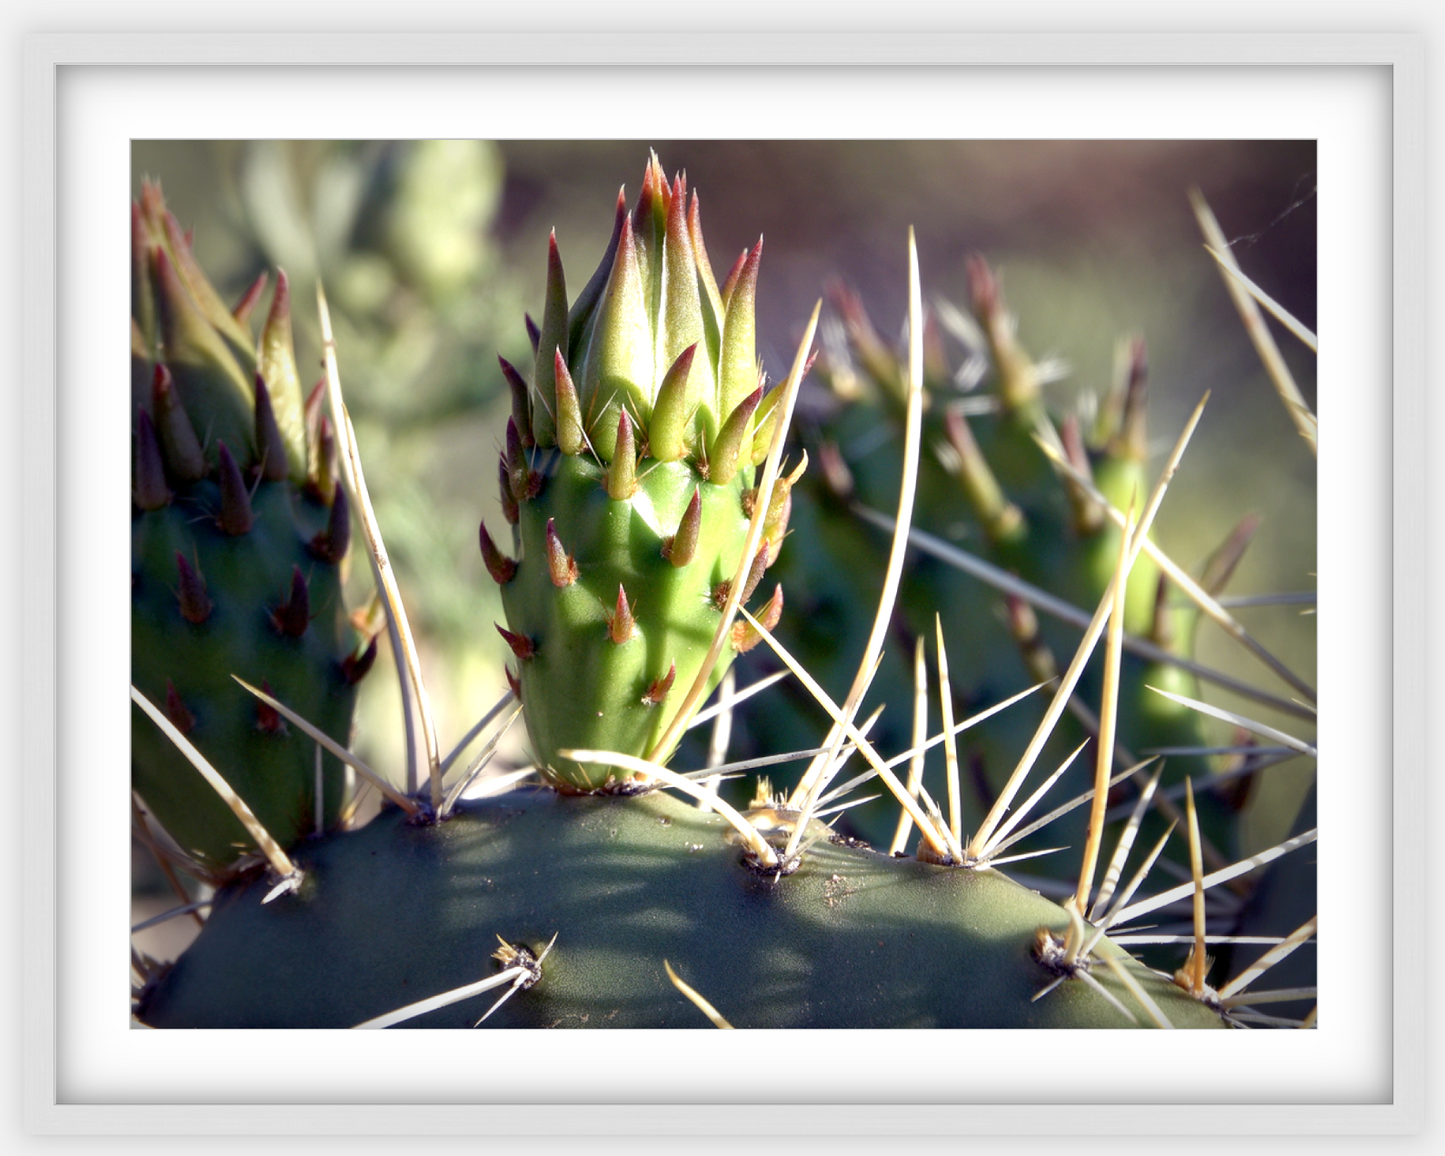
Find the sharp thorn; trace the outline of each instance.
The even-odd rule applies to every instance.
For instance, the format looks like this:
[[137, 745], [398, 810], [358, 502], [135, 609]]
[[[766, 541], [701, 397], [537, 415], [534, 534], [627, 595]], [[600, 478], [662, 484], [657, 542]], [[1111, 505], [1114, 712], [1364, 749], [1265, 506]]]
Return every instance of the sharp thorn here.
[[696, 553], [701, 527], [701, 507], [700, 488], [695, 487], [693, 496], [682, 517], [677, 532], [665, 540], [662, 547], [662, 553], [675, 567], [680, 568], [690, 563]]
[[305, 634], [310, 622], [309, 592], [305, 576], [297, 564], [293, 569], [289, 593], [285, 602], [275, 608], [272, 613], [273, 624], [282, 635], [292, 638], [300, 638]]
[[213, 604], [207, 595], [204, 580], [191, 566], [182, 553], [177, 552], [176, 556], [179, 579], [177, 593], [181, 614], [189, 622], [196, 625], [204, 623], [213, 611]]
[[483, 520], [479, 525], [479, 537], [480, 549], [485, 566], [490, 575], [499, 586], [504, 585], [512, 579], [517, 569], [517, 564], [515, 560], [505, 555], [494, 543]]
[[533, 657], [536, 652], [536, 646], [530, 638], [510, 631], [498, 624], [494, 624], [499, 633], [509, 646], [517, 658], [524, 661]]
[[566, 552], [556, 532], [554, 519], [549, 518], [546, 526], [545, 537], [548, 568], [552, 584], [558, 588], [565, 588], [576, 582], [578, 575], [578, 568], [574, 557]]

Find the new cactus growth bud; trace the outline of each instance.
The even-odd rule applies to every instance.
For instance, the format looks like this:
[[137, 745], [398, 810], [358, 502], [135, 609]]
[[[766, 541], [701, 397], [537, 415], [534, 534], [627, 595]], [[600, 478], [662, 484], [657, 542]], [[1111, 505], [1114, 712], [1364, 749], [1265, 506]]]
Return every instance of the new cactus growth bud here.
[[[316, 829], [316, 744], [257, 706], [231, 675], [274, 687], [276, 695], [340, 742], [348, 739], [355, 684], [369, 668], [375, 645], [358, 653], [359, 637], [345, 616], [339, 571], [350, 539], [349, 507], [338, 481], [335, 441], [317, 395], [310, 405], [303, 400], [292, 343], [289, 284], [279, 271], [260, 337], [249, 329], [266, 281], [258, 278], [233, 312], [225, 307], [193, 257], [188, 239], [165, 207], [158, 188], [147, 183], [133, 212], [132, 391], [136, 399], [132, 539], [132, 682], [152, 703], [165, 702], [167, 713], [274, 837], [287, 843]], [[152, 819], [209, 870], [224, 877], [255, 843], [216, 792], [137, 708], [132, 732], [132, 784]], [[323, 763], [321, 825], [337, 824], [344, 786], [343, 767], [329, 755]]]
[[[699, 676], [721, 622], [721, 603], [739, 566], [750, 524], [742, 496], [756, 485], [757, 412], [763, 399], [756, 362], [754, 300], [762, 243], [747, 251], [728, 287], [718, 290], [702, 241], [697, 201], [680, 176], [669, 184], [653, 156], [633, 212], [620, 197], [611, 241], [600, 265], [569, 309], [564, 270], [555, 235], [548, 242], [546, 293], [527, 408], [534, 422], [536, 449], [526, 451], [516, 402], [506, 438], [502, 491], [504, 513], [514, 529], [515, 574], [501, 586], [508, 644], [522, 658], [515, 639], [527, 642], [517, 676], [533, 754], [546, 776], [567, 791], [595, 791], [631, 778], [630, 770], [574, 763], [558, 753], [569, 748], [601, 749], [664, 760], [671, 750], [654, 750], [672, 719], [668, 710], [654, 710], [675, 680], [689, 688]], [[782, 536], [776, 523], [746, 584], [755, 585]], [[715, 686], [732, 654], [725, 642], [707, 680]]]

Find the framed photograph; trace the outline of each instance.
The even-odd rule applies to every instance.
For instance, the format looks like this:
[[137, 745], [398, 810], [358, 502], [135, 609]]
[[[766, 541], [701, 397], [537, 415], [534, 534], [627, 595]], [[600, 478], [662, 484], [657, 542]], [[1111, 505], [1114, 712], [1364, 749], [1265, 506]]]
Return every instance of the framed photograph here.
[[[714, 36], [508, 36], [291, 38], [284, 60], [267, 38], [34, 36], [26, 41], [25, 470], [37, 497], [25, 509], [25, 728], [25, 789], [25, 1123], [41, 1133], [731, 1134], [745, 1108], [751, 1136], [1410, 1132], [1424, 1120], [1424, 1024], [1408, 1010], [1422, 999], [1424, 827], [1424, 252], [1423, 45], [1417, 36]], [[121, 374], [120, 315], [131, 297], [130, 237], [120, 207], [156, 176], [180, 218], [230, 224], [244, 241], [205, 250], [207, 260], [239, 271], [259, 252], [321, 276], [344, 324], [365, 340], [359, 312], [434, 290], [463, 321], [380, 341], [355, 368], [358, 438], [400, 422], [371, 378], [406, 378], [409, 401], [433, 405], [456, 445], [426, 456], [426, 469], [475, 470], [488, 489], [463, 527], [477, 579], [476, 518], [495, 507], [496, 461], [508, 408], [493, 350], [531, 358], [522, 311], [541, 319], [551, 223], [575, 294], [606, 242], [618, 183], [633, 204], [652, 150], [700, 193], [718, 275], [764, 233], [755, 354], [775, 382], [785, 378], [815, 300], [835, 321], [818, 339], [832, 386], [799, 397], [815, 434], [843, 394], [842, 367], [875, 372], [840, 318], [862, 300], [890, 358], [908, 312], [909, 226], [949, 390], [937, 404], [963, 413], [1002, 340], [1031, 345], [1037, 380], [1095, 416], [1144, 354], [1114, 339], [1144, 333], [1156, 389], [1141, 453], [1156, 469], [1205, 390], [1224, 417], [1202, 424], [1199, 468], [1187, 456], [1160, 522], [1192, 567], [1251, 509], [1306, 569], [1261, 569], [1256, 595], [1318, 582], [1319, 614], [1296, 655], [1325, 710], [1284, 689], [1278, 704], [1325, 751], [1318, 780], [1318, 1012], [1311, 983], [1295, 1031], [1131, 1032], [779, 1027], [614, 1032], [477, 1033], [283, 1028], [148, 1031], [129, 1015], [119, 948], [132, 916], [129, 779], [114, 764], [130, 746], [130, 626], [119, 562], [129, 548], [130, 397], [108, 384]], [[1304, 387], [1298, 402], [1276, 398], [1244, 333], [1190, 208], [1191, 187], [1217, 209], [1225, 246], [1263, 280], [1274, 261], [1281, 312], [1308, 334], [1284, 354]], [[455, 210], [459, 224], [426, 252], [396, 243], [397, 215], [376, 225], [366, 261], [328, 265], [326, 230], [365, 216], [368, 181], [404, 185], [401, 142], [489, 142], [449, 152], [415, 196], [429, 228]], [[427, 662], [452, 674], [450, 606], [472, 607], [441, 574], [405, 580], [435, 606]], [[425, 568], [430, 508], [395, 504], [397, 559]], [[1287, 838], [1308, 778], [1296, 777], [1287, 821], [1255, 831], [1248, 853]], [[297, 323], [305, 376], [323, 359], [319, 334]], [[303, 189], [290, 216], [257, 211], [280, 188]], [[1019, 317], [989, 333], [989, 284]], [[468, 706], [437, 699], [455, 739], [480, 691]], [[445, 357], [476, 372], [449, 385], [429, 370]], [[375, 747], [399, 766], [399, 734], [378, 734]], [[1307, 443], [1315, 419], [1346, 434]], [[946, 468], [963, 450], [924, 446]], [[1189, 498], [1189, 484], [1230, 499]]]

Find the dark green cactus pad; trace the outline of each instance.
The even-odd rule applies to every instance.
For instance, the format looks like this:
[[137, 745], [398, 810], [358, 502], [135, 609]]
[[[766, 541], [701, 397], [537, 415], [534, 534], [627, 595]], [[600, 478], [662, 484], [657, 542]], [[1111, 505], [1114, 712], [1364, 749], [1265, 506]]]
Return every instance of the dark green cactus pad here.
[[[132, 376], [133, 417], [132, 608], [132, 682], [203, 753], [283, 847], [338, 821], [345, 777], [337, 759], [324, 758], [318, 809], [315, 745], [234, 681], [233, 674], [270, 693], [335, 739], [348, 742], [355, 685], [373, 657], [349, 622], [341, 591], [341, 567], [350, 538], [348, 503], [337, 477], [334, 440], [316, 394], [304, 403], [292, 343], [289, 285], [280, 270], [259, 339], [248, 323], [267, 280], [260, 277], [233, 312], [223, 306], [155, 185], [147, 183], [133, 211]], [[255, 845], [227, 805], [138, 707], [132, 709], [132, 783], [146, 810], [205, 870], [223, 873]]]
[[[707, 1020], [668, 982], [664, 959], [736, 1027], [1129, 1027], [1131, 1021], [1083, 982], [1069, 979], [1036, 1003], [1031, 998], [1056, 978], [1033, 954], [1040, 926], [1061, 931], [1069, 921], [1062, 909], [997, 873], [947, 869], [842, 845], [816, 844], [795, 874], [776, 882], [745, 865], [722, 820], [670, 797], [564, 797], [540, 790], [471, 804], [442, 825], [414, 825], [390, 811], [362, 831], [337, 835], [299, 849], [298, 862], [308, 874], [300, 892], [263, 905], [265, 879], [222, 890], [197, 942], [143, 998], [139, 1017], [153, 1027], [348, 1027], [493, 974], [498, 936], [538, 952], [557, 934], [538, 985], [515, 994], [486, 1024], [501, 1027], [707, 1027]], [[1164, 978], [1131, 961], [1125, 964], [1177, 1027], [1222, 1027], [1222, 1019]], [[496, 991], [427, 1014], [406, 1026], [471, 1027], [490, 1006]], [[1107, 967], [1096, 962], [1091, 973], [1147, 1026], [1153, 1022]], [[1097, 951], [1123, 954], [1104, 940]]]
[[[306, 543], [325, 529], [328, 512], [291, 493], [285, 483], [262, 483], [252, 500], [255, 522], [248, 534], [236, 538], [222, 532], [205, 508], [220, 497], [214, 484], [204, 482], [190, 488], [187, 501], [137, 515], [132, 529], [132, 682], [154, 703], [164, 709], [247, 803], [273, 837], [287, 847], [315, 830], [315, 742], [289, 725], [233, 681], [233, 674], [271, 693], [338, 741], [348, 741], [355, 692], [343, 665], [356, 641], [342, 608], [338, 566], [315, 557]], [[212, 866], [225, 866], [254, 845], [229, 808], [139, 707], [133, 707], [132, 748], [133, 783], [146, 805], [180, 846]], [[200, 624], [186, 620], [178, 594], [178, 553], [202, 581], [211, 610]], [[342, 803], [343, 774], [339, 762], [327, 754], [323, 766], [323, 827], [335, 823]], [[297, 637], [285, 619], [298, 569], [308, 587], [305, 627]]]

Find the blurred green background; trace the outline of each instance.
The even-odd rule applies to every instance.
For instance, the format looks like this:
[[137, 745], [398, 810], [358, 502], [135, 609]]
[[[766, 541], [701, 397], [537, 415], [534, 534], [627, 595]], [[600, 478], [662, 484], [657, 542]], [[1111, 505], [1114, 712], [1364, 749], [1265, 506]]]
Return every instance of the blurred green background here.
[[[281, 264], [292, 278], [302, 379], [319, 377], [319, 340], [308, 286], [322, 277], [331, 304], [341, 372], [377, 511], [421, 645], [444, 748], [504, 692], [499, 602], [477, 556], [477, 520], [499, 524], [495, 461], [510, 404], [495, 357], [531, 364], [523, 316], [541, 309], [548, 229], [555, 228], [573, 294], [590, 274], [605, 247], [619, 185], [635, 196], [649, 148], [699, 192], [711, 262], [720, 275], [760, 233], [765, 240], [758, 294], [759, 354], [773, 379], [785, 375], [808, 312], [834, 277], [857, 289], [885, 338], [900, 336], [905, 308], [906, 228], [916, 227], [925, 296], [966, 304], [965, 256], [980, 251], [999, 272], [1024, 345], [1038, 358], [1062, 357], [1071, 373], [1048, 390], [1061, 402], [1077, 390], [1107, 391], [1119, 337], [1145, 336], [1151, 369], [1150, 426], [1161, 455], [1206, 388], [1213, 400], [1157, 523], [1156, 538], [1184, 566], [1194, 568], [1247, 511], [1262, 514], [1261, 527], [1229, 590], [1238, 595], [1314, 590], [1316, 521], [1315, 462], [1276, 398], [1202, 243], [1186, 195], [1196, 185], [1212, 205], [1243, 269], [1307, 326], [1316, 322], [1315, 144], [1310, 141], [424, 141], [416, 142], [135, 141], [132, 151], [132, 197], [144, 176], [157, 180], [222, 296], [235, 299], [261, 270]], [[369, 762], [400, 775], [400, 713], [384, 652], [358, 710], [357, 744]], [[1314, 681], [1315, 620], [1295, 605], [1239, 610], [1244, 624], [1289, 665]], [[1279, 837], [1311, 772], [1287, 766], [1266, 776], [1256, 810], [1257, 844]], [[1277, 691], [1278, 687], [1215, 628], [1202, 628], [1197, 659]], [[1288, 336], [1280, 344], [1310, 405], [1315, 405], [1315, 357]], [[1208, 687], [1205, 697], [1275, 723], [1268, 712]], [[804, 414], [824, 401], [816, 385], [799, 401]], [[356, 590], [370, 582], [358, 560]]]

